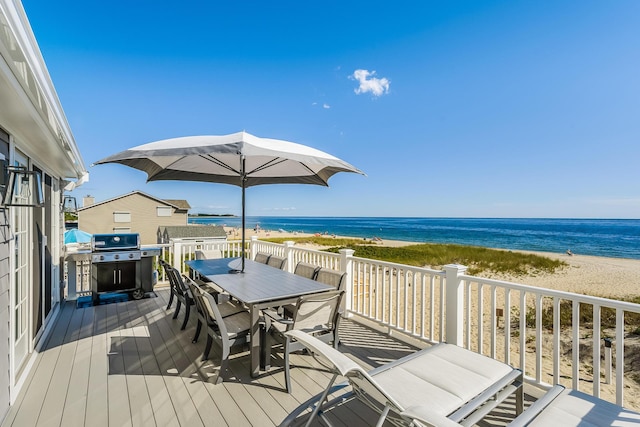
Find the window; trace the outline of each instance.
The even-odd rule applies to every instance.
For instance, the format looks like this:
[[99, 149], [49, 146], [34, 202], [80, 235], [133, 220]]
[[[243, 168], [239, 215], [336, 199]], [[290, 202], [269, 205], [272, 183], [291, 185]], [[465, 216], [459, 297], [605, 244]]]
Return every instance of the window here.
[[113, 221], [117, 223], [130, 223], [131, 221], [131, 213], [129, 212], [114, 212], [114, 217]]
[[131, 232], [131, 228], [129, 227], [114, 227], [113, 230], [114, 233], [129, 233]]
[[168, 206], [158, 206], [157, 209], [157, 216], [160, 217], [170, 217], [172, 214], [172, 207]]

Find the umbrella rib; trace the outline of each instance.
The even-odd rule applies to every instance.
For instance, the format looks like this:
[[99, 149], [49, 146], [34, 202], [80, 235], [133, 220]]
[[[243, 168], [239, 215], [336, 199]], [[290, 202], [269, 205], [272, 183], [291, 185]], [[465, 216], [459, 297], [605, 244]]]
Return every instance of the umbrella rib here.
[[213, 163], [226, 169], [239, 175], [240, 175], [240, 171], [237, 170], [216, 158], [210, 155], [205, 156], [201, 155], [202, 158]]
[[259, 172], [270, 167], [277, 165], [286, 161], [286, 159], [279, 158], [275, 158], [257, 167], [251, 171], [247, 173], [246, 174], [246, 175], [250, 175], [254, 173]]

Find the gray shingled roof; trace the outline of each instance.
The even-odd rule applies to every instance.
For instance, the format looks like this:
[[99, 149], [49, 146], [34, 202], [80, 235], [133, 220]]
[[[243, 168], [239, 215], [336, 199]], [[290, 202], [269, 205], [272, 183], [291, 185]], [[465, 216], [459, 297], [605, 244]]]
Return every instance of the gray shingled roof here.
[[226, 238], [226, 233], [223, 227], [215, 225], [188, 225], [186, 226], [168, 226], [160, 227], [163, 235], [166, 233], [170, 239], [181, 238]]
[[187, 200], [181, 199], [165, 199], [164, 201], [179, 208], [180, 209], [187, 210], [191, 208]]

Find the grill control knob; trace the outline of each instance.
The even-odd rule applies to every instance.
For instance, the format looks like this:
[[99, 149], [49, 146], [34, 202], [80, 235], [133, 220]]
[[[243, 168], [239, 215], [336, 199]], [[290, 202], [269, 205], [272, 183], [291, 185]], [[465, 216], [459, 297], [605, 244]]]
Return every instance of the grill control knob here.
[[115, 260], [119, 259], [120, 256], [117, 254], [115, 256], [114, 254], [114, 259], [117, 259]]
[[104, 260], [104, 256], [102, 255], [100, 255], [99, 259], [102, 260]]
[[131, 260], [134, 256], [134, 255], [135, 254], [131, 253], [128, 255]]

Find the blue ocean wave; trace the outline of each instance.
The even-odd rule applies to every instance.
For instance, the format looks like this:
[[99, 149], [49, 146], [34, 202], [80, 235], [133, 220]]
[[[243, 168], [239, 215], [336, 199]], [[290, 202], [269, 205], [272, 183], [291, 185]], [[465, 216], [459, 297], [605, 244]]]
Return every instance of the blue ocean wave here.
[[[375, 236], [390, 240], [400, 240], [423, 243], [449, 243], [515, 250], [526, 250], [563, 253], [569, 248], [574, 254], [640, 259], [640, 220], [594, 219], [542, 219], [466, 218], [420, 218], [374, 217], [350, 218], [328, 217], [261, 217], [246, 217], [247, 228], [254, 228], [258, 225], [265, 230], [277, 230], [281, 229], [292, 232], [332, 234], [368, 239]], [[227, 225], [233, 227], [239, 227], [242, 219], [235, 217], [190, 217], [190, 223]]]

